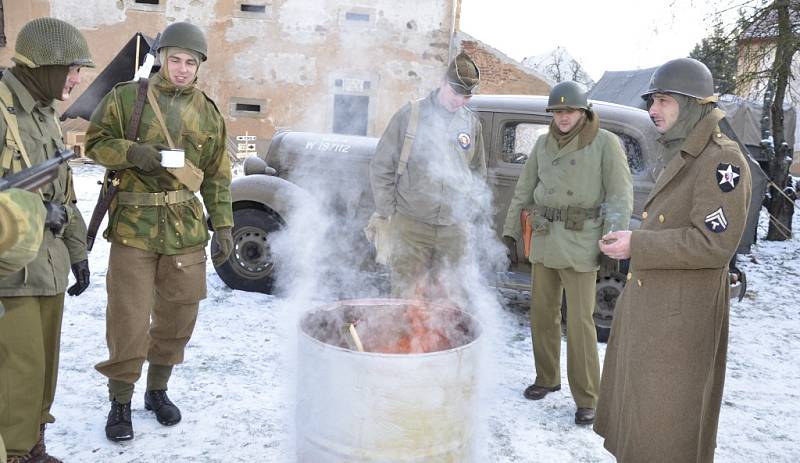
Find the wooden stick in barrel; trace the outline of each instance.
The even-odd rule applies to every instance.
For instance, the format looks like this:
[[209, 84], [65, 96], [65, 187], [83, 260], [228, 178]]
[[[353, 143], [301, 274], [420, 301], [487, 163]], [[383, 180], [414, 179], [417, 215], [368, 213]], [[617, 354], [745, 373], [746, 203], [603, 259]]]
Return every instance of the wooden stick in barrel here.
[[364, 348], [356, 329], [355, 325], [353, 323], [349, 323], [351, 324], [348, 324], [348, 328], [350, 335], [355, 343], [356, 347], [359, 352], [364, 352]]

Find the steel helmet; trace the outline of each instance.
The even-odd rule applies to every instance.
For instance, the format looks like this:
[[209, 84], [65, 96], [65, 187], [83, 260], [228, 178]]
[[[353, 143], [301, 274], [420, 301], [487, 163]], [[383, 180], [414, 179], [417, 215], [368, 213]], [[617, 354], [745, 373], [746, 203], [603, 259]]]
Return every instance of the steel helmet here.
[[591, 107], [588, 101], [586, 88], [582, 85], [573, 81], [564, 81], [554, 86], [549, 95], [548, 104], [546, 108], [548, 112], [559, 109], [583, 109], [589, 112]]
[[716, 101], [714, 94], [714, 84], [711, 72], [702, 62], [691, 58], [678, 58], [667, 62], [659, 67], [654, 73], [651, 78], [648, 90], [640, 96], [647, 101], [653, 93], [673, 93], [683, 95], [701, 100]]
[[207, 58], [207, 43], [204, 33], [196, 26], [187, 22], [177, 22], [170, 25], [162, 32], [157, 51], [159, 51], [163, 48], [168, 47], [175, 47], [182, 48], [198, 52], [201, 56], [204, 62]]
[[77, 28], [67, 22], [51, 17], [41, 17], [33, 20], [24, 25], [18, 34], [15, 47], [15, 55], [11, 58], [15, 63], [32, 68], [43, 66], [52, 65], [95, 67], [86, 40]]

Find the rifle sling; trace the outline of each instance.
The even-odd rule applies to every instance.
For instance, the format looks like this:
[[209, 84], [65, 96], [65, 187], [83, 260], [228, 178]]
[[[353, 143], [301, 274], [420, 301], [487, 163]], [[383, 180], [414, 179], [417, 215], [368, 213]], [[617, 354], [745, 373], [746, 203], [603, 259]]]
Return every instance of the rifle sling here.
[[[109, 170], [100, 193], [87, 229], [87, 250], [91, 251], [99, 228], [110, 206], [118, 191], [118, 186], [122, 173], [113, 170]], [[137, 95], [129, 123], [125, 135], [126, 140], [136, 141], [143, 111], [147, 95], [148, 83], [148, 79], [140, 79], [138, 82]]]

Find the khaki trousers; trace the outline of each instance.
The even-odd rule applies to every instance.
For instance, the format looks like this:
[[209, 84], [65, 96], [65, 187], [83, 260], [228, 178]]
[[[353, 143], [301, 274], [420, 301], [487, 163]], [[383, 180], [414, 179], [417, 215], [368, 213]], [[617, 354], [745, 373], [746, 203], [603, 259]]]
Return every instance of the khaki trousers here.
[[390, 265], [392, 273], [392, 296], [398, 298], [457, 301], [462, 296], [457, 284], [457, 276], [447, 271], [458, 266], [463, 255], [465, 235], [461, 227], [457, 225], [443, 226], [426, 224], [396, 213], [391, 219], [393, 245]]
[[140, 376], [145, 359], [152, 364], [169, 366], [184, 362], [184, 349], [192, 334], [198, 313], [199, 301], [206, 297], [205, 261], [206, 257], [204, 249], [181, 255], [168, 256], [119, 244], [112, 243], [106, 280], [108, 297], [106, 317], [106, 338], [109, 351], [109, 359], [96, 365], [96, 369], [111, 380], [131, 384], [135, 383]]
[[560, 366], [562, 289], [566, 291], [567, 313], [567, 365], [569, 386], [576, 404], [580, 408], [595, 408], [599, 391], [600, 370], [595, 327], [592, 316], [595, 305], [596, 272], [577, 272], [571, 269], [552, 269], [540, 264], [533, 264], [532, 295], [530, 316], [536, 374], [535, 384], [544, 387], [552, 387], [561, 384]]
[[25, 455], [34, 445], [38, 439], [41, 424], [55, 422], [54, 417], [50, 413], [55, 394], [59, 361], [59, 353], [64, 297], [62, 293], [55, 296], [33, 296], [0, 298], [6, 310], [5, 316], [0, 319], [0, 431], [9, 455]]

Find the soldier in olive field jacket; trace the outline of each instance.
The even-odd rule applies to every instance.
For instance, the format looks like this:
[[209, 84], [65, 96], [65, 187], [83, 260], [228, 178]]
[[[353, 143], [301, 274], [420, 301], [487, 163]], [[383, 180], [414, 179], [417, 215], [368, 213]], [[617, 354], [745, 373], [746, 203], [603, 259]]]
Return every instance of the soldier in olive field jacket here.
[[601, 244], [601, 251], [615, 259], [631, 258], [627, 285], [618, 300], [605, 359], [595, 431], [605, 438], [604, 445], [621, 463], [658, 462], [708, 463], [713, 461], [726, 364], [729, 312], [728, 264], [736, 251], [744, 229], [751, 195], [749, 167], [737, 144], [719, 132], [718, 122], [725, 116], [715, 105], [713, 78], [706, 66], [694, 59], [682, 58], [666, 62], [653, 75], [649, 90], [643, 95], [664, 147], [667, 163], [644, 206], [640, 230], [615, 232], [603, 238], [617, 240], [611, 244]]
[[[59, 461], [45, 453], [44, 426], [56, 419], [49, 413], [55, 396], [65, 290], [71, 295], [81, 294], [89, 285], [89, 272], [86, 248], [86, 226], [76, 204], [71, 168], [63, 164], [55, 181], [41, 188], [38, 195], [46, 210], [45, 228], [36, 257], [21, 269], [0, 279], [0, 300], [6, 312], [0, 323], [0, 400], [0, 433], [5, 441], [10, 461]], [[58, 116], [53, 106], [54, 100], [66, 100], [80, 81], [80, 68], [94, 66], [85, 39], [75, 27], [54, 18], [37, 18], [24, 25], [18, 34], [12, 68], [4, 73], [0, 85], [1, 114], [0, 119], [0, 175], [4, 176], [47, 160], [64, 147]], [[77, 282], [67, 290], [70, 267]]]
[[[379, 142], [370, 165], [370, 176], [377, 216], [390, 220], [393, 246], [389, 263], [392, 273], [392, 294], [396, 297], [446, 298], [451, 301], [460, 299], [464, 293], [454, 283], [459, 277], [448, 271], [457, 267], [463, 257], [468, 219], [464, 211], [477, 182], [484, 182], [487, 170], [480, 122], [478, 117], [464, 106], [479, 84], [479, 69], [466, 54], [461, 53], [451, 63], [441, 85], [426, 98], [406, 105], [393, 116]], [[408, 149], [406, 164], [401, 153]]]
[[[149, 81], [148, 100], [143, 111], [136, 141], [124, 139], [140, 83], [118, 84], [102, 101], [93, 115], [86, 142], [88, 156], [108, 168], [120, 171], [119, 192], [111, 205], [109, 225], [103, 235], [111, 241], [107, 285], [108, 300], [106, 325], [109, 359], [95, 366], [108, 380], [111, 405], [106, 424], [106, 435], [112, 442], [133, 439], [130, 404], [135, 382], [140, 376], [144, 361], [149, 361], [144, 407], [155, 412], [157, 420], [164, 425], [174, 425], [181, 420], [180, 411], [165, 394], [173, 366], [184, 360], [184, 349], [192, 334], [200, 301], [206, 297], [206, 247], [209, 237], [201, 203], [194, 193], [199, 190], [213, 226], [221, 251], [211, 259], [218, 265], [227, 259], [232, 247], [231, 229], [233, 222], [230, 191], [231, 167], [226, 148], [226, 133], [223, 119], [213, 102], [195, 86], [198, 65], [206, 59], [207, 45], [203, 32], [190, 23], [173, 23], [163, 32], [158, 50], [162, 67]], [[166, 169], [161, 166], [161, 151], [167, 147], [184, 149], [185, 165], [180, 169]]]
[[507, 213], [503, 234], [512, 263], [516, 262], [516, 243], [521, 234], [520, 212], [523, 207], [531, 210], [532, 230], [530, 261], [533, 265], [532, 271], [531, 326], [536, 375], [535, 381], [523, 393], [529, 400], [538, 400], [561, 387], [560, 360], [562, 290], [566, 293], [567, 321], [567, 375], [571, 391], [577, 407], [575, 423], [592, 424], [599, 391], [600, 370], [596, 333], [592, 316], [594, 310], [596, 281], [600, 255], [598, 241], [605, 231], [627, 228], [633, 204], [632, 182], [626, 156], [616, 135], [599, 128], [599, 118], [592, 111], [586, 97], [586, 89], [574, 82], [563, 82], [552, 88], [546, 109], [554, 114], [549, 133], [539, 137], [518, 181]]

